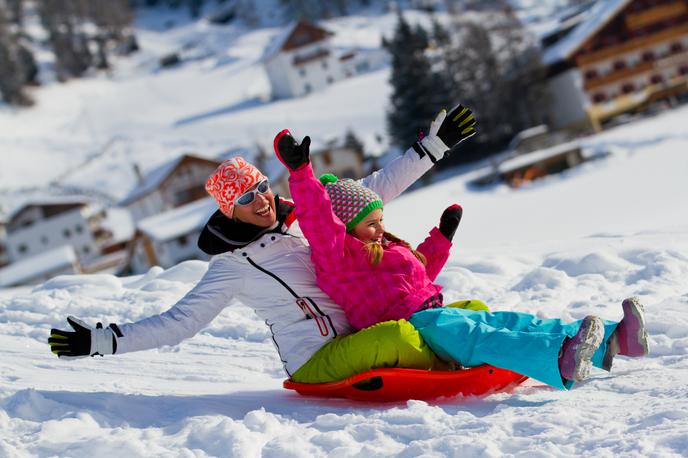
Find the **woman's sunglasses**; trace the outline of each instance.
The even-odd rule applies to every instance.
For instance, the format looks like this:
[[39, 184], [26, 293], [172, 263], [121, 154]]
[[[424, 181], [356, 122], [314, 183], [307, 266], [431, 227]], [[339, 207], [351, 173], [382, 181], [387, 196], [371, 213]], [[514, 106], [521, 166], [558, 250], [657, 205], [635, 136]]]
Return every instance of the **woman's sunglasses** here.
[[268, 179], [264, 179], [258, 183], [255, 189], [248, 191], [235, 199], [234, 204], [242, 206], [251, 204], [255, 200], [257, 193], [264, 194], [269, 191], [270, 187]]

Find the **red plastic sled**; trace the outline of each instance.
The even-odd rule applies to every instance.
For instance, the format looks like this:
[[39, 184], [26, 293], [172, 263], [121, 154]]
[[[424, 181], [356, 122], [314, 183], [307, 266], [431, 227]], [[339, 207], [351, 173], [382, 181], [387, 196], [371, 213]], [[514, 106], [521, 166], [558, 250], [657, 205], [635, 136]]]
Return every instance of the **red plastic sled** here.
[[427, 400], [445, 396], [468, 395], [478, 396], [505, 390], [526, 381], [527, 377], [508, 370], [498, 368], [488, 365], [482, 365], [468, 369], [452, 371], [432, 371], [416, 369], [392, 368], [374, 369], [360, 373], [341, 381], [315, 384], [299, 383], [287, 379], [283, 384], [284, 388], [294, 390], [302, 395], [311, 396], [345, 398], [356, 400], [382, 402], [414, 399]]

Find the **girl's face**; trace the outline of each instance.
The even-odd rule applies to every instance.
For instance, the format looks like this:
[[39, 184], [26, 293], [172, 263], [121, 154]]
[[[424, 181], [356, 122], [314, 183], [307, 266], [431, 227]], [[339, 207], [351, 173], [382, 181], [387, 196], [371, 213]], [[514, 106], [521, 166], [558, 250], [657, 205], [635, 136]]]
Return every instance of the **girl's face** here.
[[351, 232], [353, 236], [365, 243], [376, 242], [381, 243], [385, 229], [383, 221], [383, 210], [379, 208], [370, 213], [361, 221], [355, 226]]

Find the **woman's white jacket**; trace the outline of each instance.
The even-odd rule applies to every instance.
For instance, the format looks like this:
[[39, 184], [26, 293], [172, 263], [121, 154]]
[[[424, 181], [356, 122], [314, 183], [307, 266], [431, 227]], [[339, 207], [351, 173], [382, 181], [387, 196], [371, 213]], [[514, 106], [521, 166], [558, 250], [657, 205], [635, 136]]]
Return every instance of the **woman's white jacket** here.
[[[286, 372], [290, 376], [320, 348], [336, 336], [353, 332], [342, 309], [317, 287], [314, 268], [311, 263], [308, 243], [295, 222], [288, 227], [284, 225], [280, 231], [267, 233], [244, 247], [214, 256], [211, 260], [207, 271], [197, 285], [167, 311], [134, 323], [120, 324], [117, 339], [117, 354], [177, 344], [183, 340], [193, 336], [205, 327], [226, 307], [236, 300], [252, 308], [271, 330], [273, 340]], [[382, 169], [361, 180], [363, 184], [378, 193], [385, 203], [396, 197], [431, 168], [432, 162], [428, 155], [421, 157], [411, 148]]]

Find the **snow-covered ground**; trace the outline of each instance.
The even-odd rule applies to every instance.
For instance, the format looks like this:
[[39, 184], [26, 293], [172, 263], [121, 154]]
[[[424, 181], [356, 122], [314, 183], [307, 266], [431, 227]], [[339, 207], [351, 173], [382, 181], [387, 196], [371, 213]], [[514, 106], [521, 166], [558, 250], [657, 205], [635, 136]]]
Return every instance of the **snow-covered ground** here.
[[[130, 322], [165, 310], [196, 283], [208, 265], [194, 260], [164, 271], [157, 268], [140, 277], [118, 278], [110, 275], [62, 276], [36, 287], [0, 290], [0, 457], [159, 456], [309, 457], [314, 456], [688, 456], [688, 107], [683, 107], [585, 139], [585, 147], [613, 152], [609, 157], [516, 190], [501, 186], [479, 191], [466, 185], [480, 171], [468, 171], [401, 197], [385, 209], [388, 229], [412, 242], [419, 242], [447, 205], [457, 202], [465, 207], [452, 255], [438, 281], [445, 286], [446, 299], [479, 298], [495, 309], [526, 311], [544, 317], [581, 318], [589, 313], [618, 320], [622, 298], [637, 294], [646, 305], [652, 356], [642, 359], [617, 358], [612, 373], [598, 371], [570, 392], [554, 391], [531, 381], [511, 394], [383, 404], [303, 398], [280, 387], [284, 376], [266, 326], [241, 304], [231, 304], [204, 332], [173, 348], [67, 362], [53, 357], [46, 342], [51, 327], [65, 328], [68, 313], [90, 322]], [[126, 192], [130, 160], [150, 167], [189, 148], [211, 156], [274, 134], [284, 126], [322, 139], [351, 125], [372, 144], [376, 133], [384, 132], [384, 109], [389, 91], [386, 70], [349, 80], [303, 99], [271, 103], [262, 101], [268, 83], [255, 61], [275, 31], [206, 30], [197, 22], [178, 29], [178, 36], [156, 32], [155, 26], [141, 30], [142, 53], [111, 76], [40, 88], [40, 105], [24, 112], [0, 109], [0, 180], [6, 205], [14, 205], [12, 190], [41, 185], [59, 177], [62, 182], [98, 186], [115, 195]], [[201, 34], [214, 53], [173, 70], [154, 71], [154, 57]], [[342, 18], [360, 26], [352, 36], [363, 43], [385, 28], [383, 18]], [[109, 154], [97, 155], [107, 144], [112, 144]], [[86, 165], [66, 175], [72, 166]]]
[[199, 335], [174, 348], [68, 362], [53, 358], [45, 341], [52, 326], [63, 326], [68, 313], [89, 321], [128, 322], [165, 310], [194, 285], [206, 269], [206, 263], [192, 260], [165, 271], [154, 269], [142, 277], [120, 278], [106, 275], [59, 277], [37, 287], [2, 291], [0, 301], [0, 456], [464, 456], [687, 456], [688, 447], [688, 218], [686, 212], [688, 161], [685, 125], [688, 109], [684, 107], [661, 116], [618, 128], [588, 141], [617, 146], [625, 152], [516, 191], [500, 187], [485, 191], [470, 191], [466, 186], [467, 173], [401, 197], [386, 209], [388, 227], [409, 240], [418, 241], [448, 203], [461, 202], [466, 209], [452, 255], [439, 279], [449, 299], [480, 298], [496, 309], [528, 311], [544, 317], [578, 319], [590, 313], [618, 320], [622, 298], [638, 294], [646, 305], [652, 355], [644, 359], [617, 358], [612, 374], [598, 371], [570, 392], [554, 391], [532, 382], [510, 394], [497, 394], [481, 399], [457, 398], [374, 405], [338, 400], [305, 399], [281, 388], [283, 374], [265, 326], [240, 304], [234, 304]]

